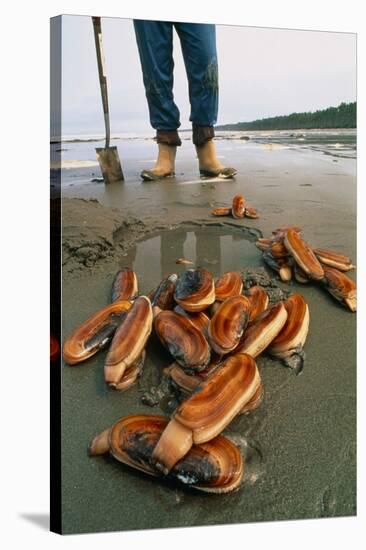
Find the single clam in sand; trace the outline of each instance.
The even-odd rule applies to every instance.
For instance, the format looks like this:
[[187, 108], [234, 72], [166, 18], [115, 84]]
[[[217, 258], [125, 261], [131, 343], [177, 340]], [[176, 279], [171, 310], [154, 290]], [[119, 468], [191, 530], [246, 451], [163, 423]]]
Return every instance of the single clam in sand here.
[[253, 207], [247, 204], [244, 196], [238, 194], [233, 197], [231, 206], [216, 207], [211, 210], [211, 214], [214, 216], [231, 216], [236, 219], [248, 218], [257, 219], [259, 216], [257, 210]]

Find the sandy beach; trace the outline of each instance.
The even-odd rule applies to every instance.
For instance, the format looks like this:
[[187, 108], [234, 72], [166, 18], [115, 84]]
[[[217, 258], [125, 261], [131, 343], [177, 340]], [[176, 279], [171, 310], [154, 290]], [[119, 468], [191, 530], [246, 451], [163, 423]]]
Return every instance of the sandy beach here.
[[[349, 255], [356, 264], [356, 158], [353, 132], [316, 133], [296, 131], [294, 135], [275, 133], [252, 136], [219, 133], [217, 143], [219, 159], [239, 170], [233, 181], [200, 180], [189, 134], [184, 135], [183, 145], [178, 153], [176, 178], [154, 183], [142, 183], [139, 177], [141, 169], [151, 165], [156, 145], [151, 139], [135, 138], [115, 140], [127, 182], [106, 187], [99, 181], [100, 171], [93, 155], [100, 142], [64, 142], [52, 146], [61, 150], [62, 170], [62, 278], [63, 338], [77, 325], [110, 301], [110, 290], [115, 271], [126, 265], [133, 267], [138, 275], [141, 293], [147, 293], [156, 287], [164, 275], [185, 270], [174, 261], [183, 256], [208, 269], [215, 275], [227, 270], [262, 266], [261, 252], [254, 245], [256, 237], [267, 234], [280, 225], [293, 223], [302, 227], [304, 238], [314, 246], [331, 248]], [[236, 493], [220, 496], [206, 495], [145, 476], [108, 458], [88, 458], [87, 448], [90, 438], [122, 416], [136, 412], [166, 414], [163, 406], [149, 407], [140, 400], [143, 393], [159, 383], [162, 368], [170, 364], [169, 356], [153, 338], [150, 343], [143, 374], [136, 385], [121, 394], [108, 389], [103, 381], [104, 350], [77, 368], [62, 366], [62, 424], [63, 532], [68, 533], [189, 526], [356, 515], [356, 315], [346, 310], [317, 285], [279, 284], [288, 291], [302, 293], [310, 307], [310, 329], [306, 347], [306, 363], [303, 373], [298, 376], [279, 362], [262, 355], [257, 361], [265, 390], [264, 400], [259, 409], [249, 415], [236, 418], [224, 433], [238, 444], [246, 459], [245, 481]], [[212, 207], [228, 204], [237, 192], [259, 211], [260, 219], [213, 218], [210, 213]]]

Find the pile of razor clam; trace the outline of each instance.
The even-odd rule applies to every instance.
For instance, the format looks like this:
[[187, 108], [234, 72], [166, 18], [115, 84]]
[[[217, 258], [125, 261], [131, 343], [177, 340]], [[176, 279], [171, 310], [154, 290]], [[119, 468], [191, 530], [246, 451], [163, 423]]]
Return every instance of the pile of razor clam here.
[[320, 283], [332, 296], [353, 312], [357, 310], [357, 290], [355, 282], [344, 274], [355, 268], [350, 258], [335, 251], [323, 248], [313, 248], [301, 237], [301, 228], [294, 226], [284, 226], [274, 230], [270, 238], [259, 238], [255, 244], [263, 253], [263, 260], [270, 268], [277, 272], [282, 281], [290, 281], [293, 277], [297, 282], [305, 284], [314, 281]]
[[[133, 270], [127, 267], [118, 272], [113, 283], [112, 302], [89, 318], [66, 339], [63, 348], [64, 361], [70, 365], [76, 365], [87, 359], [111, 342], [105, 361], [104, 376], [106, 384], [118, 391], [126, 390], [141, 374], [146, 354], [145, 347], [153, 330], [171, 356], [172, 364], [163, 371], [182, 391], [184, 398], [169, 418], [155, 415], [134, 414], [121, 418], [94, 438], [89, 445], [89, 455], [94, 456], [109, 453], [118, 461], [151, 475], [178, 481], [198, 490], [215, 493], [226, 493], [238, 488], [242, 481], [244, 469], [243, 457], [237, 446], [220, 434], [236, 416], [255, 410], [263, 399], [263, 388], [255, 358], [266, 350], [271, 356], [286, 359], [301, 354], [309, 329], [309, 309], [303, 297], [297, 293], [284, 300], [270, 305], [268, 294], [262, 286], [255, 285], [244, 291], [241, 272], [225, 272], [215, 281], [211, 273], [203, 268], [189, 269], [179, 275], [171, 274], [148, 296], [139, 295], [137, 277]], [[303, 256], [302, 247], [295, 247], [297, 256]], [[293, 240], [287, 237], [285, 243], [289, 242], [292, 250]], [[274, 234], [284, 234], [283, 228]], [[294, 233], [286, 230], [286, 235]]]

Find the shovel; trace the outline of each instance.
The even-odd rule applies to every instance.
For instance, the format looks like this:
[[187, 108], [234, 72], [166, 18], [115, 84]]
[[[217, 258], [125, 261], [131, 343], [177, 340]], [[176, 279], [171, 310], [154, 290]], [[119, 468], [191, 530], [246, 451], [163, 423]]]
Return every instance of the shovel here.
[[98, 70], [103, 106], [106, 135], [105, 148], [96, 148], [97, 157], [105, 183], [112, 183], [120, 181], [124, 181], [124, 179], [117, 148], [114, 146], [110, 147], [110, 126], [107, 89], [107, 81], [105, 73], [104, 60], [102, 45], [101, 17], [92, 17], [97, 57]]

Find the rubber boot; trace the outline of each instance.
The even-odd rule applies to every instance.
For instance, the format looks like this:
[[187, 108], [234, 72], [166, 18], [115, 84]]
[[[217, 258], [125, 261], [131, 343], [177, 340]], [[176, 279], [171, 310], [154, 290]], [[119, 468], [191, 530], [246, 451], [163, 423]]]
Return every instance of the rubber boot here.
[[220, 177], [226, 179], [234, 177], [237, 172], [236, 168], [226, 167], [218, 160], [216, 153], [216, 149], [214, 141], [211, 139], [205, 142], [202, 146], [196, 146], [197, 156], [199, 161], [199, 165], [200, 175], [203, 177]]
[[163, 178], [172, 177], [175, 175], [175, 160], [177, 147], [175, 146], [168, 145], [164, 143], [158, 143], [158, 157], [156, 162], [154, 168], [147, 170], [142, 170], [141, 175], [142, 179], [146, 181], [153, 181], [158, 180]]

